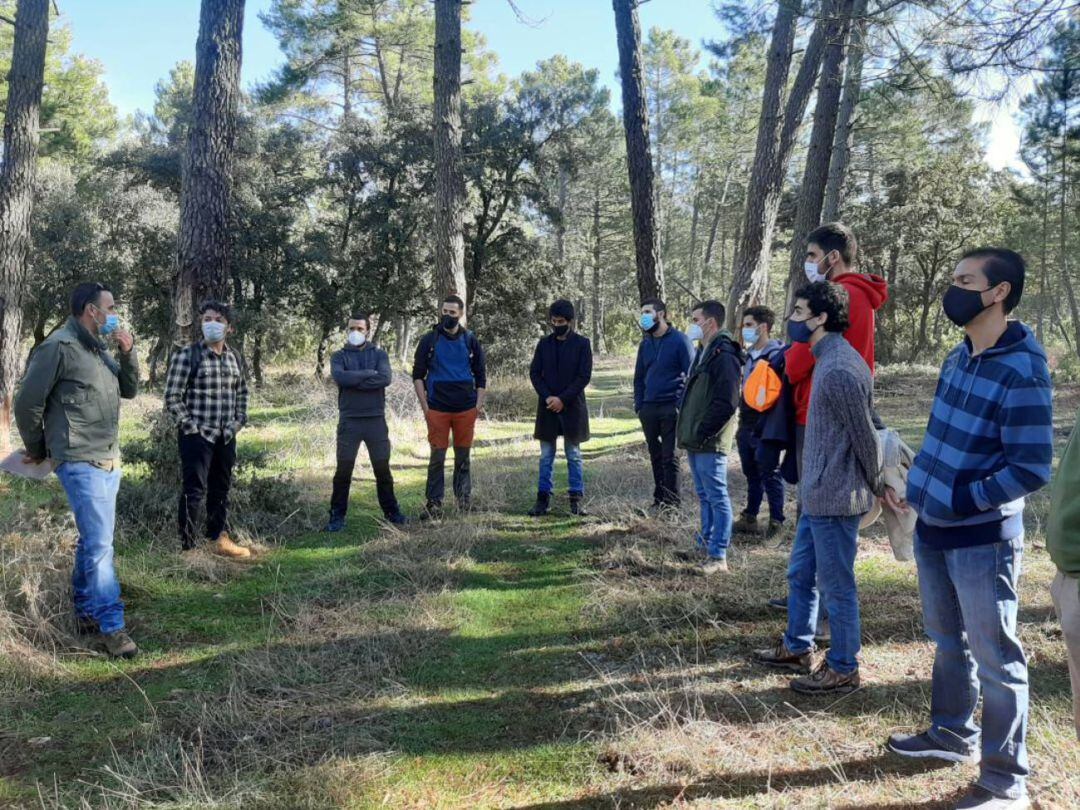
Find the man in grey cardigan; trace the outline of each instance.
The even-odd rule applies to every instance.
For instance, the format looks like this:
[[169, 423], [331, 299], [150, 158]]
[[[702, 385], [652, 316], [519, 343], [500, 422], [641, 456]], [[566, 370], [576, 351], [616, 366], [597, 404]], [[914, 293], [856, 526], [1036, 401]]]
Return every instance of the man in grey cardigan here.
[[[842, 286], [818, 281], [799, 290], [788, 326], [789, 335], [794, 342], [809, 343], [816, 360], [799, 484], [802, 511], [790, 557], [788, 573], [789, 596], [787, 632], [774, 648], [757, 651], [754, 659], [766, 665], [804, 673], [790, 684], [793, 690], [806, 693], [847, 693], [859, 687], [858, 660], [861, 630], [854, 567], [860, 518], [884, 492], [881, 447], [872, 414], [872, 375], [862, 356], [841, 336], [848, 325], [848, 294]], [[831, 646], [817, 668], [813, 668], [814, 630], [819, 605], [818, 583], [831, 621]]]

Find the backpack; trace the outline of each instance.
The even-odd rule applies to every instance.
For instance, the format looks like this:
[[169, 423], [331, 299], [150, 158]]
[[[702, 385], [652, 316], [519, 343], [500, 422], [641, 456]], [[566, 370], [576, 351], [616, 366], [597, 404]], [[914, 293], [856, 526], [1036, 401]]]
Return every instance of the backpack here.
[[766, 412], [773, 408], [779, 399], [782, 388], [782, 381], [767, 359], [760, 357], [755, 366], [748, 377], [743, 388], [743, 398], [747, 406], [753, 410], [762, 413]]

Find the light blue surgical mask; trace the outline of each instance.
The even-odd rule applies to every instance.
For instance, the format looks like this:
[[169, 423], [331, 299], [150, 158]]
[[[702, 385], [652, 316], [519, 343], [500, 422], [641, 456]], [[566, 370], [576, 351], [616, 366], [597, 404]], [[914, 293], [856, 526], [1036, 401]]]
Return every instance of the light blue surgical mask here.
[[658, 325], [657, 319], [655, 315], [651, 313], [643, 313], [639, 319], [639, 324], [642, 329], [647, 332], [653, 331]]
[[742, 330], [742, 338], [744, 343], [748, 345], [754, 345], [758, 340], [760, 335], [758, 328], [744, 327]]
[[211, 344], [223, 341], [226, 335], [227, 325], [221, 322], [215, 321], [202, 322], [202, 331], [206, 342]]
[[686, 334], [689, 339], [693, 341], [703, 341], [704, 339], [703, 331], [700, 325], [693, 323], [688, 328]]
[[[98, 325], [98, 333], [100, 337], [105, 337], [118, 329], [120, 325], [120, 320], [118, 315], [111, 313], [104, 313], [106, 317], [104, 323]], [[98, 309], [99, 312], [103, 312], [103, 310]]]

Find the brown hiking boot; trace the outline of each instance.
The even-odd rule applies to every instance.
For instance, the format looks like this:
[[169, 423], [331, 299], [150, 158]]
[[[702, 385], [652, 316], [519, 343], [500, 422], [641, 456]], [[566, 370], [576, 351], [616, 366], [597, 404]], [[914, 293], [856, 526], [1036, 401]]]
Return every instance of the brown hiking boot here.
[[790, 688], [798, 692], [806, 694], [828, 694], [832, 693], [845, 694], [854, 691], [860, 687], [860, 676], [858, 670], [846, 675], [835, 672], [828, 665], [824, 659], [817, 668], [810, 674], [793, 680], [790, 684]]
[[765, 536], [766, 540], [775, 540], [782, 537], [784, 530], [784, 523], [781, 521], [770, 519], [768, 526], [765, 532]]
[[246, 559], [251, 557], [251, 550], [233, 542], [227, 533], [222, 533], [216, 541], [212, 542], [209, 546], [209, 550], [213, 553], [218, 555], [235, 559]]
[[813, 650], [802, 653], [795, 653], [789, 650], [782, 638], [775, 647], [756, 651], [753, 658], [757, 663], [776, 668], [802, 673], [810, 673], [813, 663]]
[[760, 529], [757, 516], [749, 516], [744, 511], [734, 523], [732, 528], [734, 532], [748, 534], [760, 534]]
[[127, 659], [135, 657], [139, 651], [137, 645], [123, 629], [110, 634], [101, 634], [99, 637], [106, 651], [110, 657]]

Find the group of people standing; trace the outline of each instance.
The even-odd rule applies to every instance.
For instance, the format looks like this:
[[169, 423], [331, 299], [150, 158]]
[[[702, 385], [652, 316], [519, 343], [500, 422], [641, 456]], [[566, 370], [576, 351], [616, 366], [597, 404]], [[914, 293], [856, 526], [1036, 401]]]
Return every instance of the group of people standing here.
[[[966, 333], [943, 363], [922, 448], [911, 465], [904, 493], [887, 484], [883, 444], [888, 434], [874, 405], [874, 313], [888, 297], [884, 279], [858, 271], [857, 240], [846, 225], [829, 222], [806, 236], [806, 284], [796, 291], [784, 341], [776, 337], [777, 314], [762, 305], [745, 309], [737, 338], [727, 331], [725, 307], [711, 298], [693, 305], [686, 332], [675, 328], [661, 299], [642, 301], [632, 397], [652, 466], [652, 509], [661, 514], [680, 508], [679, 449], [686, 451], [701, 519], [692, 544], [709, 575], [728, 571], [728, 551], [735, 532], [780, 536], [785, 524], [785, 482], [797, 486], [797, 518], [787, 570], [788, 595], [771, 602], [787, 610], [787, 629], [774, 645], [753, 654], [760, 664], [795, 672], [792, 689], [807, 694], [843, 694], [859, 687], [860, 619], [855, 561], [861, 522], [880, 502], [897, 514], [915, 511], [914, 549], [926, 632], [935, 643], [930, 725], [924, 732], [891, 736], [886, 747], [900, 756], [980, 764], [980, 775], [958, 808], [1026, 808], [1028, 688], [1027, 663], [1017, 634], [1018, 584], [1024, 548], [1024, 498], [1051, 480], [1053, 431], [1051, 382], [1046, 355], [1027, 326], [1008, 317], [1021, 300], [1026, 272], [1022, 257], [1000, 247], [974, 250], [961, 257], [942, 302], [945, 315]], [[132, 336], [121, 328], [112, 293], [102, 284], [81, 284], [73, 291], [69, 321], [34, 351], [14, 404], [28, 463], [51, 462], [69, 498], [79, 532], [73, 577], [74, 607], [80, 631], [99, 634], [111, 656], [131, 657], [138, 649], [126, 632], [112, 549], [119, 467], [118, 400], [137, 395], [138, 368]], [[227, 509], [238, 434], [247, 422], [248, 393], [242, 359], [227, 345], [234, 315], [226, 304], [209, 300], [198, 309], [203, 339], [173, 354], [167, 376], [164, 407], [176, 426], [182, 478], [177, 525], [182, 549], [195, 549], [200, 533], [214, 553], [238, 559], [252, 552], [229, 537]], [[453, 445], [453, 494], [460, 512], [472, 509], [471, 450], [487, 390], [485, 351], [476, 336], [464, 327], [465, 302], [453, 294], [441, 301], [440, 320], [418, 342], [411, 375], [426, 422], [430, 454], [422, 520], [442, 518], [447, 450]], [[584, 516], [585, 475], [581, 444], [590, 438], [586, 389], [592, 377], [590, 341], [576, 332], [573, 303], [558, 299], [548, 310], [551, 333], [538, 341], [529, 371], [537, 399], [534, 437], [540, 444], [537, 494], [529, 515], [540, 518], [552, 509], [556, 444], [561, 437], [567, 462], [569, 511]], [[343, 530], [359, 445], [367, 444], [380, 507], [388, 523], [407, 524], [394, 492], [385, 392], [392, 378], [388, 355], [371, 342], [370, 316], [358, 310], [347, 320], [347, 342], [330, 360], [338, 395], [337, 460], [327, 532]], [[1080, 445], [1074, 436], [1067, 449], [1053, 496], [1047, 543], [1059, 571], [1052, 595], [1065, 630], [1080, 734]], [[728, 491], [727, 466], [736, 448], [747, 483], [747, 500], [736, 522]], [[818, 619], [826, 610], [831, 623], [826, 643]], [[196, 519], [204, 501], [207, 515], [202, 533]]]

